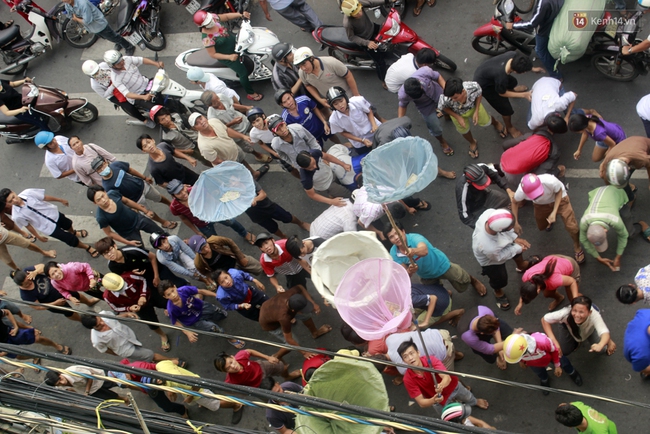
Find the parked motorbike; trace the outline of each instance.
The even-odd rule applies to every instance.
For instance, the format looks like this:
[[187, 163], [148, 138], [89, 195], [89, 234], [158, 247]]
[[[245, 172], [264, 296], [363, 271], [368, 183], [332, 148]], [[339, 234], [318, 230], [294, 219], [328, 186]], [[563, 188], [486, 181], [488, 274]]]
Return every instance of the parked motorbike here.
[[28, 62], [41, 55], [48, 49], [52, 49], [52, 35], [58, 40], [59, 36], [57, 28], [57, 20], [54, 14], [57, 8], [56, 6], [50, 11], [45, 13], [38, 9], [34, 8], [31, 0], [25, 0], [16, 6], [17, 10], [27, 14], [31, 23], [33, 24], [31, 33], [25, 37], [21, 34], [20, 27], [14, 24], [7, 28], [0, 31], [0, 56], [6, 67], [0, 69], [0, 74], [5, 74], [14, 75], [23, 72], [27, 67]]
[[[91, 46], [98, 40], [99, 36], [96, 34], [89, 32], [84, 25], [72, 19], [65, 14], [65, 17], [62, 23], [62, 35], [64, 40], [74, 48], [86, 48]], [[120, 0], [89, 0], [92, 4], [100, 9], [100, 10], [105, 16], [109, 16], [120, 4]]]
[[143, 50], [147, 48], [153, 51], [160, 51], [164, 49], [166, 45], [166, 39], [160, 28], [160, 15], [161, 9], [160, 4], [161, 0], [124, 0], [119, 4], [117, 27], [116, 33], [120, 34], [132, 44], [139, 47]]
[[[263, 62], [270, 58], [272, 47], [280, 42], [276, 35], [271, 31], [263, 27], [252, 27], [249, 20], [243, 19], [238, 35], [235, 51], [240, 57], [240, 61], [244, 63], [249, 73], [249, 81], [259, 81], [270, 79], [273, 71]], [[235, 72], [224, 64], [211, 57], [204, 48], [195, 48], [183, 52], [176, 57], [175, 64], [180, 70], [187, 71], [191, 67], [198, 67], [207, 72], [212, 73], [230, 86], [239, 85], [239, 80]]]
[[154, 101], [158, 102], [168, 108], [173, 112], [188, 114], [187, 113], [193, 111], [200, 111], [204, 113], [203, 105], [200, 99], [204, 90], [190, 90], [179, 83], [170, 78], [164, 69], [159, 69], [154, 78], [150, 93], [154, 95]]
[[[378, 51], [391, 51], [398, 57], [408, 52], [416, 53], [423, 48], [430, 48], [437, 54], [436, 65], [440, 68], [455, 71], [457, 67], [455, 63], [422, 39], [410, 28], [401, 21], [398, 11], [392, 7], [374, 41], [379, 45]], [[322, 26], [312, 32], [314, 39], [321, 44], [321, 49], [328, 48], [328, 54], [344, 63], [347, 67], [357, 69], [374, 69], [374, 62], [362, 47], [349, 40], [345, 28], [334, 26]]]
[[647, 51], [636, 52], [630, 55], [621, 55], [621, 47], [630, 45], [635, 46], [643, 41], [636, 38], [639, 28], [639, 21], [643, 11], [638, 11], [617, 27], [615, 35], [611, 41], [601, 44], [596, 45], [591, 61], [592, 65], [596, 70], [610, 79], [623, 82], [634, 80], [638, 75], [646, 75], [650, 70], [650, 53]]
[[[46, 120], [51, 131], [56, 132], [67, 128], [71, 125], [71, 121], [82, 123], [88, 123], [96, 121], [99, 114], [97, 108], [85, 98], [69, 98], [66, 92], [56, 88], [44, 86], [38, 86], [33, 83], [25, 83], [22, 88], [22, 104], [30, 108], [30, 113], [39, 115]], [[0, 136], [4, 136], [6, 143], [14, 143], [32, 139], [39, 131], [38, 127], [27, 123], [15, 117], [8, 117], [0, 112]]]
[[[252, 0], [175, 0], [176, 3], [181, 6], [185, 6], [185, 9], [193, 16], [197, 11], [202, 10], [216, 14], [235, 13], [241, 13], [251, 10]], [[230, 31], [236, 32], [239, 28], [239, 22], [236, 20], [231, 20], [221, 23]]]

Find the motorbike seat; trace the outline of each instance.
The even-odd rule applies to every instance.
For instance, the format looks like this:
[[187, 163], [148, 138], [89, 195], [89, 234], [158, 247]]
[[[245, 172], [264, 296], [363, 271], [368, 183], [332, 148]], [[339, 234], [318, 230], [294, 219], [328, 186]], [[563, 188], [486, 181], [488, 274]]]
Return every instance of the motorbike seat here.
[[13, 42], [13, 41], [21, 36], [20, 29], [19, 25], [13, 25], [3, 30], [0, 30], [0, 46], [4, 46], [9, 44]]
[[[139, 2], [135, 3], [129, 0], [120, 3], [119, 9], [118, 11], [117, 26], [116, 28], [118, 34], [121, 29], [127, 26], [133, 15], [133, 12], [137, 5], [139, 5]], [[122, 6], [123, 3], [126, 6]]]
[[322, 39], [326, 42], [343, 47], [354, 50], [362, 50], [363, 48], [359, 45], [350, 41], [347, 35], [347, 33], [344, 27], [339, 27], [333, 26], [331, 27], [324, 27], [321, 33]]
[[223, 68], [228, 67], [222, 63], [218, 60], [211, 57], [208, 53], [206, 49], [199, 49], [189, 55], [186, 59], [186, 63], [190, 66], [194, 66], [202, 68]]
[[25, 122], [15, 117], [11, 116], [7, 116], [0, 112], [0, 124], [8, 124], [13, 125], [25, 123]]

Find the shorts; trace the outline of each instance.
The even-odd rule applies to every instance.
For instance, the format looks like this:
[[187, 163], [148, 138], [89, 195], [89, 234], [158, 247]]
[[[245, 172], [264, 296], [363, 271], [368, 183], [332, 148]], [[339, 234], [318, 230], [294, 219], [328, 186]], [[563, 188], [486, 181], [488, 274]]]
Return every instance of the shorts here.
[[[577, 236], [579, 232], [579, 227], [568, 196], [566, 196], [561, 199], [557, 214], [563, 221], [567, 232], [573, 236]], [[546, 219], [553, 211], [554, 203], [540, 205], [534, 203], [534, 214], [537, 226], [540, 231], [544, 230], [548, 227], [548, 223]]]
[[55, 228], [53, 232], [48, 235], [61, 241], [71, 247], [77, 247], [80, 242], [79, 238], [74, 233], [68, 232], [73, 226], [73, 222], [62, 213], [59, 213], [59, 217]]
[[60, 306], [52, 307], [48, 307], [47, 310], [53, 313], [57, 314], [61, 314], [68, 318], [74, 315], [76, 313], [72, 311], [62, 310], [57, 308], [59, 307], [63, 307], [72, 309], [72, 306], [66, 302], [64, 305]]
[[[448, 306], [445, 310], [440, 316], [434, 317], [432, 316], [429, 321], [428, 324], [429, 327], [433, 325], [438, 321], [439, 321], [441, 317], [451, 312], [452, 308], [452, 298], [450, 297]], [[422, 324], [426, 315], [427, 311], [423, 309], [416, 309], [422, 313], [416, 313], [418, 316], [418, 324]]]
[[[152, 300], [149, 300], [137, 313], [141, 320], [152, 322], [160, 322], [157, 316]], [[160, 328], [154, 325], [147, 325], [151, 330], [156, 330]]]
[[154, 357], [154, 353], [152, 350], [145, 348], [141, 346], [134, 346], [134, 350], [129, 356], [125, 356], [130, 360], [133, 361], [141, 361], [152, 362]]
[[297, 285], [301, 285], [306, 288], [306, 279], [311, 277], [306, 270], [302, 269], [299, 273], [292, 275], [286, 275], [286, 283], [287, 281], [286, 289], [288, 290], [292, 288]]
[[7, 245], [11, 245], [21, 247], [25, 249], [29, 248], [31, 244], [29, 240], [14, 232], [8, 231], [5, 241], [0, 244], [0, 260], [8, 265], [12, 260], [7, 248]]
[[[482, 94], [485, 100], [502, 116], [511, 116], [514, 112], [509, 99], [500, 95], [493, 86], [482, 86], [483, 92]], [[518, 83], [516, 78], [509, 74], [507, 89], [512, 90], [516, 87]]]
[[[470, 127], [473, 123], [472, 118], [476, 110], [476, 106], [470, 110], [460, 116], [465, 120], [465, 127], [461, 127], [456, 118], [452, 116], [451, 119], [457, 131], [461, 134], [465, 134], [469, 132]], [[485, 127], [490, 125], [492, 121], [491, 116], [487, 112], [482, 103], [479, 105], [478, 126]]]
[[141, 205], [145, 205], [146, 200], [150, 200], [156, 203], [160, 203], [162, 200], [162, 195], [157, 189], [146, 182], [144, 182], [144, 187], [142, 195], [137, 202], [137, 203]]
[[506, 287], [508, 283], [508, 276], [506, 267], [505, 262], [504, 264], [492, 265], [482, 267], [482, 275], [488, 276], [489, 280], [489, 284], [491, 288], [495, 290], [499, 290]]
[[7, 343], [15, 345], [27, 345], [34, 344], [36, 340], [35, 333], [35, 329], [31, 328], [32, 329], [19, 329], [16, 336], [8, 336]]
[[580, 281], [581, 274], [580, 271], [580, 267], [576, 260], [572, 257], [567, 256], [558, 254], [556, 254], [552, 256], [554, 256], [568, 260], [571, 264], [573, 268], [573, 272], [571, 273], [570, 277], [574, 278], [578, 284]]
[[265, 228], [269, 233], [273, 234], [277, 232], [279, 228], [276, 221], [280, 221], [286, 224], [291, 223], [293, 219], [293, 215], [277, 204], [273, 203], [270, 207], [265, 208], [253, 207], [247, 208], [246, 213], [251, 220], [251, 221]]
[[281, 361], [277, 363], [273, 363], [263, 360], [258, 362], [260, 366], [263, 373], [263, 378], [277, 376], [282, 376], [285, 368], [285, 364]]
[[444, 274], [432, 279], [420, 279], [422, 284], [439, 284], [441, 280], [447, 280], [454, 288], [457, 292], [461, 293], [465, 291], [471, 282], [471, 277], [468, 272], [457, 264], [450, 262], [450, 267]]

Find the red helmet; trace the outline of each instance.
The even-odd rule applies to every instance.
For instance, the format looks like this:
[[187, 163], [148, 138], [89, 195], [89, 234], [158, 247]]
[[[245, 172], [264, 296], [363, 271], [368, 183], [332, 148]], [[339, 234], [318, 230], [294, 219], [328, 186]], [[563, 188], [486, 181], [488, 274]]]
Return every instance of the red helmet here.
[[152, 107], [149, 114], [152, 121], [155, 121], [155, 116], [159, 110], [163, 108], [163, 106], [161, 105], [154, 105], [156, 106]]
[[200, 27], [205, 27], [209, 25], [209, 24], [213, 22], [213, 18], [211, 14], [203, 10], [199, 10], [194, 14], [193, 19], [195, 24]]

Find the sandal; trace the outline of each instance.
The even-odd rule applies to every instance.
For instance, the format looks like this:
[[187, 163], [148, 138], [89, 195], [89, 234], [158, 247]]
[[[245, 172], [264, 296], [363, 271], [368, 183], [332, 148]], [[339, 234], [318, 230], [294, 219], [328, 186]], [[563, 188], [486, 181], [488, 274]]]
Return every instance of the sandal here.
[[472, 149], [471, 145], [469, 151], [469, 153], [468, 151], [470, 157], [473, 159], [475, 159], [479, 157], [478, 146], [477, 142], [473, 149]]
[[236, 348], [239, 349], [243, 349], [245, 346], [246, 345], [244, 341], [237, 339], [229, 339], [228, 342]]
[[496, 297], [496, 303], [499, 308], [504, 311], [505, 311], [509, 310], [511, 306], [510, 305], [509, 301], [506, 295], [504, 293], [504, 295], [500, 297]]
[[178, 222], [176, 221], [170, 221], [169, 224], [161, 226], [165, 229], [169, 229], [172, 230], [176, 228], [178, 226]]
[[508, 137], [508, 133], [506, 127], [504, 126], [503, 125], [501, 129], [497, 129], [497, 133], [498, 133], [500, 137], [504, 139]]
[[270, 167], [268, 164], [265, 164], [262, 166], [257, 170], [259, 173], [258, 178], [257, 176], [256, 181], [258, 181], [269, 171]]
[[181, 358], [178, 358], [178, 362], [177, 366], [180, 368], [186, 368], [188, 364], [187, 361]]
[[447, 146], [449, 147], [443, 149], [443, 153], [447, 156], [452, 156], [454, 155], [454, 151], [451, 147]]
[[256, 237], [251, 233], [249, 231], [245, 237], [246, 241], [251, 245], [255, 245], [256, 239]]
[[169, 352], [171, 348], [171, 346], [169, 341], [168, 339], [166, 340], [161, 342], [161, 349], [165, 352]]
[[428, 0], [427, 5], [430, 7], [434, 7], [436, 5], [437, 1], [438, 0]]
[[436, 110], [436, 115], [438, 119], [442, 118], [444, 115], [444, 113], [440, 110]]
[[100, 255], [99, 254], [93, 247], [89, 245], [85, 250], [89, 253], [92, 258], [96, 258]]
[[419, 7], [415, 7], [413, 10], [413, 15], [416, 17], [420, 15], [422, 11], [422, 7], [421, 6]]
[[574, 257], [577, 263], [579, 264], [583, 264], [585, 261], [585, 254], [584, 249], [582, 249], [579, 251], [574, 253]]
[[258, 101], [262, 100], [264, 96], [261, 94], [257, 94], [257, 93], [255, 94], [247, 94], [247, 99], [254, 101]]
[[36, 237], [32, 234], [27, 234], [27, 236], [22, 236], [26, 239], [32, 243], [36, 242]]
[[79, 238], [85, 238], [89, 235], [88, 234], [87, 230], [83, 229], [79, 230], [77, 230], [75, 231], [75, 235]]
[[551, 232], [553, 230], [554, 226], [555, 223], [552, 223], [546, 228], [545, 229], [546, 232]]
[[57, 350], [58, 353], [65, 355], [71, 355], [72, 353], [72, 351], [70, 347], [63, 345], [61, 350]]
[[431, 204], [428, 202], [424, 200], [421, 200], [419, 204], [414, 207], [418, 210], [424, 211], [427, 211], [431, 209]]

